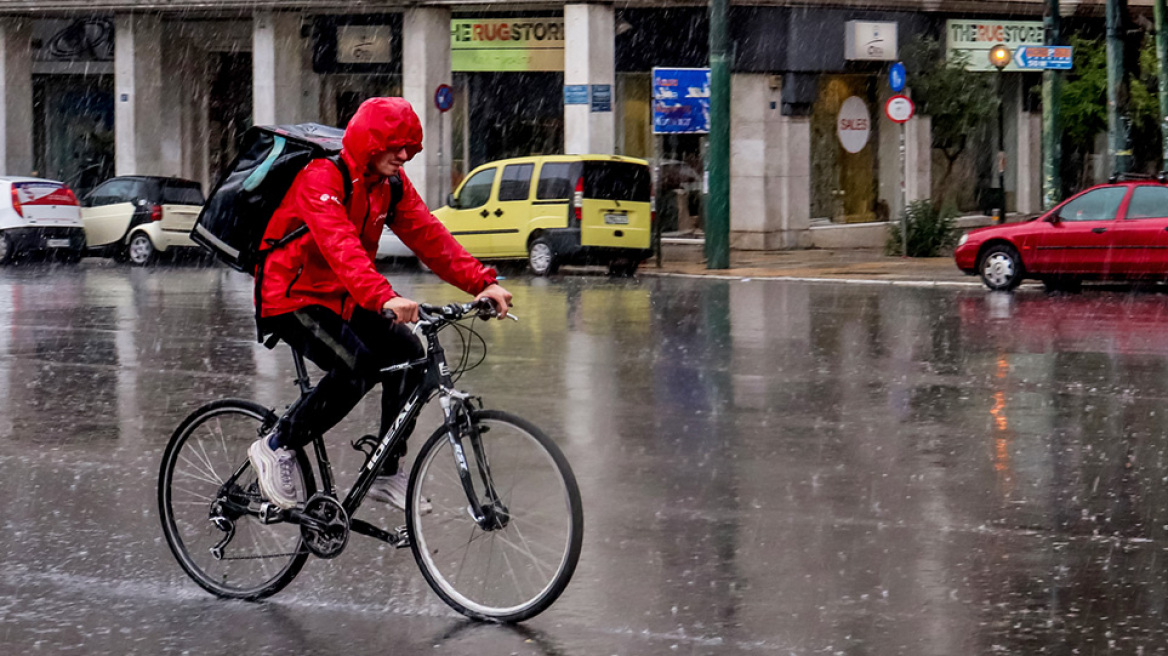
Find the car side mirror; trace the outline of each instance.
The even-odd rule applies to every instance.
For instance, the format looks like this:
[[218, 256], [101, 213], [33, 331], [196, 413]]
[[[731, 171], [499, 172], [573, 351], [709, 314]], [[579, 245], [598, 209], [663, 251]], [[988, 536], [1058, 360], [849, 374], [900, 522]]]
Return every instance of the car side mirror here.
[[1060, 215], [1056, 212], [1047, 216], [1045, 220], [1052, 224], [1058, 224], [1061, 220]]
[[446, 201], [449, 207], [457, 209], [458, 207], [458, 198], [452, 193], [448, 193]]

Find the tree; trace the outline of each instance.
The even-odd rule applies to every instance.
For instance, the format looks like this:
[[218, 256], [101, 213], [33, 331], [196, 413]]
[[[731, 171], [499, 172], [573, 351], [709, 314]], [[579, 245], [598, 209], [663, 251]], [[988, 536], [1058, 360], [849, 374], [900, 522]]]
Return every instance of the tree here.
[[958, 159], [966, 150], [972, 137], [990, 121], [995, 120], [998, 103], [998, 94], [991, 75], [971, 73], [967, 70], [969, 59], [966, 53], [957, 53], [947, 59], [940, 42], [932, 37], [918, 36], [906, 45], [904, 58], [912, 89], [914, 102], [922, 113], [931, 116], [933, 147], [942, 151], [947, 160], [947, 168], [937, 188], [944, 189]]

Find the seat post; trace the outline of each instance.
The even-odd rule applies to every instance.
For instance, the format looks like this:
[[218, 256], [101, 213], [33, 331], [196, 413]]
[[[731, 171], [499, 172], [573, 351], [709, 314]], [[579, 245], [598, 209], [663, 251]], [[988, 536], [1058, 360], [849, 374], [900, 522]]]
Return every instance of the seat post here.
[[300, 389], [302, 397], [307, 395], [312, 389], [304, 360], [303, 354], [296, 348], [292, 348], [292, 352], [297, 376], [295, 381]]

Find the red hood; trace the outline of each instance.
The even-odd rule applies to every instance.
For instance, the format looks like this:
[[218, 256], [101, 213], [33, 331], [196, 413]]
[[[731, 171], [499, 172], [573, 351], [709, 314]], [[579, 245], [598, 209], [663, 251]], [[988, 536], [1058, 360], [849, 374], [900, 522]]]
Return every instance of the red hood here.
[[342, 141], [343, 149], [355, 166], [354, 175], [364, 172], [374, 154], [395, 147], [406, 147], [412, 156], [422, 150], [423, 131], [419, 118], [406, 100], [399, 97], [375, 97], [364, 101], [346, 127]]

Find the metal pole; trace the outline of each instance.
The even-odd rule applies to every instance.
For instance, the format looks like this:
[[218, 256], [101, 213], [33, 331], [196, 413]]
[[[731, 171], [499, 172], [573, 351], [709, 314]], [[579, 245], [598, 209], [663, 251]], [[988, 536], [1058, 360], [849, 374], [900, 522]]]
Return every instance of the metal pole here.
[[1156, 46], [1158, 65], [1160, 120], [1162, 143], [1162, 156], [1161, 171], [1168, 170], [1168, 31], [1166, 31], [1166, 0], [1154, 0], [1154, 17], [1156, 37]]
[[1004, 223], [1006, 219], [1006, 198], [1005, 177], [1006, 161], [1005, 138], [1005, 112], [1004, 108], [1005, 102], [1004, 68], [999, 68], [997, 77], [999, 101], [998, 114], [998, 162], [999, 202], [998, 216], [996, 218], [996, 223]]
[[730, 181], [730, 96], [731, 84], [728, 27], [728, 0], [710, 0], [710, 70], [709, 196], [705, 242], [708, 269], [729, 269]]
[[907, 176], [907, 163], [906, 140], [905, 134], [906, 126], [902, 121], [899, 126], [899, 156], [900, 190], [902, 249], [902, 257], [908, 257], [908, 223], [907, 192], [906, 188]]
[[1126, 9], [1126, 0], [1107, 0], [1106, 10], [1108, 129], [1108, 151], [1112, 175], [1126, 173], [1129, 167], [1131, 152], [1127, 144], [1126, 131], [1121, 123], [1120, 106], [1125, 73], [1124, 66], [1123, 20]]
[[[1042, 92], [1042, 141], [1043, 163], [1042, 203], [1044, 209], [1052, 209], [1061, 199], [1061, 114], [1062, 74], [1050, 69], [1043, 71]], [[1045, 45], [1051, 46], [1061, 45], [1059, 4], [1059, 0], [1046, 0], [1044, 16]]]

